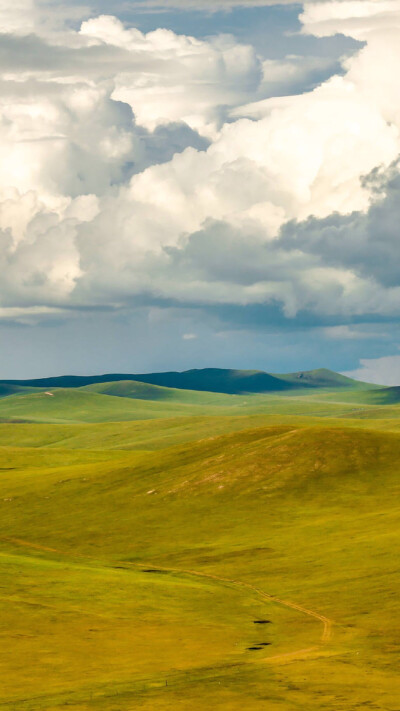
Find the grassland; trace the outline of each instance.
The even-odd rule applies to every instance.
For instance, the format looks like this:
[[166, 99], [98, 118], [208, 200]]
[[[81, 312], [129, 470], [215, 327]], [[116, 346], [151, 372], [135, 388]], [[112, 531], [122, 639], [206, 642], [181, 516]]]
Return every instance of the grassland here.
[[0, 401], [0, 629], [1, 709], [27, 711], [201, 711], [321, 711], [378, 710], [399, 711], [400, 618], [398, 549], [400, 541], [400, 406], [370, 403], [367, 392], [329, 391], [243, 396], [165, 390], [130, 383], [52, 390], [52, 394], [22, 392], [7, 395]]
[[237, 414], [242, 416], [263, 415], [294, 416], [341, 417], [359, 418], [375, 416], [379, 419], [396, 417], [399, 412], [397, 404], [389, 405], [374, 398], [375, 391], [332, 391], [324, 389], [315, 392], [301, 389], [284, 393], [234, 395], [230, 394], [172, 389], [138, 383], [120, 382], [75, 388], [56, 388], [49, 391], [29, 391], [0, 398], [0, 422], [88, 423], [113, 422], [196, 416], [229, 416]]

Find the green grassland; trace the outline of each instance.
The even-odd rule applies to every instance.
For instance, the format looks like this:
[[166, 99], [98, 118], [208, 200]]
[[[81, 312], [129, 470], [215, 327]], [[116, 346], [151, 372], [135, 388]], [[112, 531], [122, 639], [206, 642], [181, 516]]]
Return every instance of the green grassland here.
[[344, 711], [369, 709], [399, 711], [400, 616], [398, 551], [400, 540], [400, 405], [378, 402], [368, 390], [298, 389], [295, 393], [238, 395], [170, 389], [129, 380], [41, 392], [11, 392], [0, 400], [0, 709], [23, 711], [270, 711]]
[[335, 392], [325, 389], [311, 391], [302, 389], [279, 394], [271, 393], [236, 395], [212, 392], [202, 392], [174, 389], [124, 381], [123, 382], [86, 386], [79, 388], [56, 388], [51, 390], [19, 393], [0, 398], [0, 422], [90, 423], [113, 422], [194, 416], [265, 415], [302, 415], [322, 417], [370, 417], [374, 411], [378, 419], [396, 416], [400, 405], [395, 403], [390, 406], [374, 399], [374, 393], [383, 391], [340, 390]]

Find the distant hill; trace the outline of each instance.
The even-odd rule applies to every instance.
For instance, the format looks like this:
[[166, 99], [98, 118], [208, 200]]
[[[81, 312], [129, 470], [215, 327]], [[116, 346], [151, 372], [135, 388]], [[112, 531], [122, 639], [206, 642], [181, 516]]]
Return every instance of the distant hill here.
[[[246, 398], [219, 393], [215, 393], [166, 388], [130, 381], [120, 381], [112, 383], [97, 384], [75, 388], [61, 388], [25, 389], [0, 398], [0, 421], [49, 422], [105, 422], [143, 420], [168, 417], [179, 417], [233, 414], [251, 412], [255, 414], [268, 408], [262, 396], [256, 396], [247, 405]], [[274, 402], [269, 406], [274, 408]]]
[[277, 392], [292, 389], [293, 385], [274, 375], [260, 371], [229, 370], [208, 368], [208, 369], [196, 369], [183, 372], [169, 372], [135, 376], [137, 381], [144, 382], [165, 387], [188, 390], [215, 392], [230, 394], [256, 393]]
[[[179, 389], [171, 388], [130, 380], [122, 380], [111, 382], [89, 384], [78, 389], [81, 391], [132, 399], [139, 400], [148, 400], [153, 401], [158, 400], [162, 400], [174, 402], [198, 402], [200, 397], [200, 404], [204, 404], [204, 399], [208, 396], [198, 391], [190, 391]], [[218, 397], [218, 394], [212, 393], [210, 397], [214, 398]]]
[[329, 389], [346, 388], [354, 390], [367, 390], [375, 388], [377, 386], [360, 381], [358, 381], [325, 368], [315, 370], [299, 372], [288, 374], [284, 374], [277, 376], [286, 382], [304, 388], [320, 388]]
[[394, 405], [400, 402], [400, 386], [394, 386], [392, 387], [374, 389], [364, 394], [363, 402], [370, 404], [383, 405]]
[[323, 369], [287, 374], [272, 374], [261, 371], [207, 368], [205, 369], [195, 369], [182, 372], [171, 372], [140, 374], [108, 374], [97, 376], [64, 376], [38, 379], [22, 380], [8, 380], [0, 381], [0, 388], [10, 386], [44, 388], [76, 388], [98, 384], [115, 383], [122, 381], [132, 381], [176, 389], [231, 394], [243, 394], [277, 392], [283, 392], [303, 389], [337, 389], [366, 390], [377, 387], [344, 376], [327, 369]]
[[[105, 394], [77, 388], [52, 389], [48, 391], [11, 395], [0, 399], [0, 421], [57, 422], [61, 423], [76, 422], [105, 422], [142, 420], [167, 417], [213, 414], [219, 414], [221, 410], [220, 401], [227, 397], [216, 393], [212, 397], [215, 402], [210, 402], [210, 396], [198, 392], [192, 393], [192, 397], [174, 399], [173, 395], [165, 403], [158, 397], [146, 398], [123, 396], [113, 397], [111, 393]], [[178, 390], [178, 396], [188, 394]]]
[[13, 395], [32, 394], [36, 392], [40, 392], [44, 388], [37, 388], [26, 386], [17, 385], [5, 383], [0, 383], [0, 399]]
[[[174, 404], [172, 405], [181, 404], [200, 406], [220, 406], [231, 407], [243, 405], [243, 398], [229, 394], [217, 392], [211, 392], [204, 390], [191, 390], [179, 388], [166, 387], [152, 384], [130, 380], [122, 380], [118, 381], [92, 384], [76, 389], [77, 392], [86, 393], [97, 393], [97, 394], [142, 401], [159, 401], [163, 405]], [[263, 393], [257, 395], [263, 396]]]
[[373, 386], [360, 382], [326, 369], [321, 369], [290, 374], [272, 374], [261, 371], [229, 370], [221, 369], [196, 369], [180, 373], [176, 372], [159, 373], [133, 376], [138, 381], [166, 387], [234, 394], [278, 392], [302, 389], [314, 389], [318, 388], [333, 389], [341, 388], [356, 389], [368, 389]]

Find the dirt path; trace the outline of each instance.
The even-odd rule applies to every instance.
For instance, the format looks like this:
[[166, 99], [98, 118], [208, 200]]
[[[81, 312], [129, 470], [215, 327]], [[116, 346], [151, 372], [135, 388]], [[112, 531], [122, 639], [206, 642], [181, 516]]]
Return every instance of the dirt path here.
[[23, 539], [7, 537], [3, 537], [3, 541], [19, 545], [23, 547], [27, 547], [32, 549], [41, 551], [45, 552], [58, 553], [56, 554], [67, 555], [59, 550], [53, 548], [47, 547], [24, 540]]
[[267, 601], [299, 612], [315, 619], [321, 623], [323, 627], [319, 643], [306, 649], [297, 650], [264, 658], [263, 661], [270, 663], [285, 661], [289, 661], [301, 657], [308, 656], [320, 650], [322, 645], [326, 645], [332, 639], [332, 631], [333, 621], [329, 618], [316, 611], [312, 610], [293, 602], [277, 597], [266, 592], [260, 588], [249, 583], [233, 579], [225, 578], [195, 570], [188, 570], [164, 567], [155, 565], [153, 568], [147, 564], [137, 564], [142, 568], [150, 568], [183, 575], [190, 575], [224, 584], [236, 588], [248, 590], [255, 594], [260, 598]]
[[[226, 585], [238, 589], [247, 590], [263, 600], [291, 609], [314, 619], [321, 623], [323, 627], [319, 642], [313, 646], [308, 648], [280, 654], [264, 658], [263, 661], [267, 663], [276, 663], [288, 661], [309, 656], [321, 650], [321, 646], [326, 644], [332, 639], [332, 631], [333, 621], [329, 618], [316, 611], [312, 610], [294, 602], [277, 597], [266, 592], [262, 589], [249, 583], [195, 570], [187, 569], [173, 568], [146, 563], [138, 563], [134, 567], [144, 568], [163, 571], [181, 575], [186, 575], [193, 576]], [[35, 550], [54, 553], [65, 556], [87, 558], [81, 554], [74, 554], [44, 546], [21, 539], [15, 538], [2, 538], [7, 542], [12, 543]], [[124, 564], [128, 570], [129, 567]]]

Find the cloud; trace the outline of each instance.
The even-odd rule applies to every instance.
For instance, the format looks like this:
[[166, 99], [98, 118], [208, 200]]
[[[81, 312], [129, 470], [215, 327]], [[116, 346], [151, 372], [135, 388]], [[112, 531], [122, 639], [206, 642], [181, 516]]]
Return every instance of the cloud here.
[[297, 0], [131, 0], [127, 5], [137, 10], [141, 10], [145, 12], [178, 10], [187, 11], [194, 11], [192, 10], [215, 12], [223, 10], [227, 10], [237, 7], [246, 8], [265, 7], [279, 5], [288, 5], [299, 4]]
[[364, 279], [370, 279], [388, 290], [400, 288], [400, 257], [398, 227], [400, 218], [400, 177], [397, 163], [390, 172], [387, 182], [381, 186], [381, 190], [367, 212], [354, 212], [346, 216], [334, 214], [322, 220], [311, 218], [302, 223], [291, 222], [283, 227], [281, 241], [282, 245], [287, 248], [300, 250], [304, 253], [319, 257], [326, 266], [348, 270]]
[[91, 42], [122, 49], [129, 53], [134, 61], [141, 57], [147, 60], [147, 67], [140, 74], [131, 70], [132, 66], [114, 76], [115, 87], [113, 98], [131, 106], [139, 124], [151, 130], [162, 124], [175, 121], [183, 121], [193, 129], [212, 136], [224, 117], [224, 107], [236, 105], [256, 90], [261, 79], [262, 71], [261, 63], [252, 47], [238, 44], [230, 35], [219, 36], [205, 41], [176, 34], [170, 30], [158, 29], [145, 35], [136, 29], [126, 29], [117, 18], [105, 15], [83, 23], [79, 34]]
[[35, 23], [35, 4], [34, 0], [15, 0], [15, 2], [9, 3], [8, 0], [0, 0], [0, 32], [13, 34], [21, 32], [27, 34], [34, 29]]
[[335, 0], [325, 1], [317, 0], [313, 2], [309, 1], [304, 3], [304, 8], [301, 18], [304, 33], [310, 33], [318, 37], [325, 37], [340, 33], [353, 37], [359, 40], [366, 40], [374, 36], [379, 39], [378, 35], [383, 31], [386, 35], [392, 31], [396, 31], [400, 28], [399, 17], [400, 4], [399, 0], [354, 0]]
[[323, 334], [327, 339], [337, 341], [348, 341], [371, 340], [381, 339], [385, 336], [381, 332], [372, 330], [363, 330], [359, 328], [354, 328], [348, 325], [342, 325], [338, 326], [334, 326], [323, 328]]
[[88, 6], [68, 2], [62, 3], [55, 0], [14, 0], [12, 3], [7, 0], [0, 0], [0, 33], [12, 34], [26, 36], [33, 32], [43, 34], [47, 34], [53, 30], [58, 29], [63, 29], [67, 21], [74, 20], [78, 20], [90, 14], [90, 10]]
[[[299, 0], [131, 0], [127, 5], [137, 10], [139, 9], [149, 12], [156, 11], [181, 10], [188, 11], [199, 10], [214, 12], [238, 7], [243, 8], [266, 7], [280, 5], [299, 5]], [[309, 0], [308, 5], [328, 3], [332, 0]], [[353, 0], [354, 5], [358, 2], [363, 2], [363, 0]], [[338, 3], [347, 1], [345, 0], [338, 0]]]
[[400, 385], [400, 355], [394, 355], [373, 359], [360, 359], [360, 368], [343, 374], [363, 381], [382, 385], [395, 386]]
[[[254, 48], [226, 35], [200, 40], [163, 29], [147, 33], [125, 26], [118, 18], [104, 15], [84, 20], [79, 30], [37, 24], [38, 5], [18, 6], [2, 20], [6, 35], [0, 37], [0, 55], [8, 58], [0, 76], [0, 267], [4, 276], [0, 288], [0, 306], [4, 309], [59, 309], [74, 312], [98, 308], [119, 311], [151, 304], [207, 309], [273, 308], [292, 323], [305, 312], [327, 324], [344, 325], [351, 319], [400, 317], [400, 255], [397, 236], [400, 179], [395, 162], [400, 152], [400, 97], [395, 74], [387, 69], [398, 64], [400, 10], [394, 1], [382, 2], [344, 2], [306, 3], [303, 12], [304, 31], [320, 35], [343, 31], [366, 43], [357, 54], [344, 61], [344, 71], [301, 95], [273, 96], [314, 67], [311, 59], [299, 68], [295, 57], [281, 61], [260, 59]], [[21, 16], [32, 18], [33, 34], [22, 37]]]

